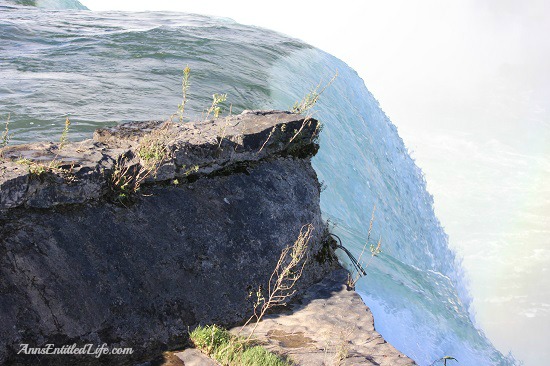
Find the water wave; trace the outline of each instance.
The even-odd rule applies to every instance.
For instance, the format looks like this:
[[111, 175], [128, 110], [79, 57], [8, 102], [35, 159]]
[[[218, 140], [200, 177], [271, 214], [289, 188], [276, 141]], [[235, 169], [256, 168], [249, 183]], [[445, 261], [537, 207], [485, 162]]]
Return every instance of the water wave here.
[[176, 110], [181, 97], [181, 71], [188, 64], [192, 70], [188, 110], [190, 116], [199, 116], [209, 104], [212, 93], [228, 93], [230, 104], [224, 106], [237, 114], [244, 109], [270, 108], [287, 109], [320, 82], [327, 82], [338, 69], [339, 76], [325, 92], [317, 106], [315, 116], [324, 123], [320, 150], [312, 163], [326, 187], [321, 196], [322, 211], [346, 246], [358, 256], [365, 241], [372, 209], [376, 205], [373, 239], [381, 238], [383, 253], [374, 259], [368, 269], [368, 275], [358, 283], [358, 291], [375, 315], [377, 330], [390, 342], [421, 365], [426, 365], [449, 353], [466, 365], [513, 365], [514, 360], [499, 353], [474, 325], [469, 315], [470, 299], [460, 262], [449, 248], [447, 238], [433, 211], [433, 203], [421, 171], [409, 155], [395, 127], [386, 116], [355, 71], [336, 58], [301, 42], [270, 31], [203, 16], [167, 13], [129, 13], [55, 12], [30, 6], [3, 6], [0, 22], [0, 116], [10, 115], [14, 142], [58, 139], [68, 114], [72, 121], [71, 140], [87, 138], [95, 128], [122, 121], [166, 118]]

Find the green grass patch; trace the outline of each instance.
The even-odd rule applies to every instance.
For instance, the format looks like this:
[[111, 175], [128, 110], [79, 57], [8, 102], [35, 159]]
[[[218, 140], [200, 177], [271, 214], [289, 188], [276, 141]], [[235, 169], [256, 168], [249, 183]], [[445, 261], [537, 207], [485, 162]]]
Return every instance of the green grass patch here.
[[196, 348], [197, 348], [212, 358], [224, 365], [231, 366], [291, 366], [292, 364], [261, 346], [252, 343], [240, 337], [234, 336], [228, 331], [215, 325], [208, 326], [199, 326], [190, 333], [190, 337]]

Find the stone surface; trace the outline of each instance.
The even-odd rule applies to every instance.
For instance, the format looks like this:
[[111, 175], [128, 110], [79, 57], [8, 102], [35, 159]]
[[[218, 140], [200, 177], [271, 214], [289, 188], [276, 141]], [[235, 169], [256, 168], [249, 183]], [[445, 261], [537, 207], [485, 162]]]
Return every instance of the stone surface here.
[[316, 153], [317, 145], [312, 143], [318, 131], [318, 124], [316, 120], [287, 112], [275, 111], [247, 111], [242, 114], [213, 120], [180, 124], [169, 122], [144, 122], [124, 124], [112, 128], [96, 130], [93, 139], [61, 146], [51, 143], [38, 143], [5, 147], [0, 150], [0, 203], [0, 212], [19, 206], [45, 208], [97, 200], [109, 193], [109, 180], [118, 162], [124, 159], [131, 167], [148, 166], [147, 162], [140, 159], [139, 152], [145, 140], [157, 139], [167, 150], [168, 156], [155, 165], [155, 173], [151, 175], [149, 181], [167, 181], [177, 178], [187, 178], [192, 171], [194, 176], [224, 172], [238, 165], [253, 163], [269, 157], [280, 156], [306, 157]]
[[[189, 327], [210, 322], [230, 327], [247, 317], [252, 309], [248, 293], [266, 283], [283, 247], [293, 243], [303, 225], [312, 224], [315, 228], [311, 241], [311, 262], [300, 283], [303, 288], [321, 279], [330, 266], [314, 260], [322, 245], [324, 227], [319, 206], [319, 183], [309, 160], [316, 149], [313, 139], [315, 122], [287, 113], [253, 112], [231, 118], [198, 123], [193, 127], [171, 126], [182, 131], [168, 145], [173, 155], [165, 164], [174, 164], [179, 183], [165, 182], [154, 181], [143, 187], [132, 202], [124, 205], [112, 203], [104, 198], [105, 175], [122, 154], [135, 154], [136, 145], [146, 134], [136, 127], [131, 134], [121, 135], [125, 128], [98, 131], [96, 139], [66, 146], [60, 151], [52, 144], [18, 146], [3, 150], [4, 157], [12, 159], [19, 153], [28, 158], [47, 160], [53, 156], [65, 164], [71, 164], [78, 181], [66, 181], [62, 173], [52, 172], [38, 179], [21, 170], [21, 164], [5, 161], [1, 184], [4, 213], [0, 218], [0, 364], [128, 364], [152, 358], [166, 350], [185, 346]], [[60, 345], [106, 344], [110, 347], [133, 347], [134, 355], [106, 357], [28, 356], [16, 354], [22, 342], [36, 348], [49, 343]], [[191, 177], [179, 176], [178, 170], [189, 164], [198, 164], [202, 169]], [[222, 131], [221, 149], [215, 131]], [[299, 137], [293, 137], [303, 124]], [[134, 156], [133, 164], [142, 164]]]
[[[312, 286], [284, 311], [266, 316], [253, 335], [269, 349], [279, 354], [287, 356], [299, 366], [366, 365], [397, 366], [417, 365], [412, 360], [399, 352], [375, 331], [372, 314], [356, 292], [346, 290], [347, 271], [340, 269], [334, 271], [321, 282]], [[247, 326], [241, 334], [247, 335], [252, 326]], [[237, 334], [241, 328], [237, 327], [231, 331]]]
[[175, 353], [175, 356], [179, 358], [183, 363], [183, 365], [188, 366], [219, 366], [220, 364], [207, 356], [203, 354], [199, 351], [195, 349], [187, 349], [181, 352]]

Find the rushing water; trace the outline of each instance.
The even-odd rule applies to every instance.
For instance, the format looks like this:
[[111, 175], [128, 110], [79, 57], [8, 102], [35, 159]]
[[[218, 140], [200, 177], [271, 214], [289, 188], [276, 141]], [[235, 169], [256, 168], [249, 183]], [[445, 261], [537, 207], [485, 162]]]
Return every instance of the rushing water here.
[[[358, 257], [366, 240], [372, 209], [376, 205], [372, 241], [382, 240], [382, 253], [370, 262], [367, 275], [358, 282], [358, 291], [374, 313], [376, 328], [389, 342], [422, 365], [428, 365], [445, 355], [453, 355], [464, 365], [512, 365], [516, 361], [499, 353], [473, 324], [469, 314], [470, 301], [461, 266], [448, 246], [447, 238], [435, 215], [422, 173], [410, 157], [396, 129], [355, 72], [338, 59], [301, 42], [264, 29], [240, 25], [230, 20], [174, 13], [94, 13], [87, 11], [51, 10], [61, 8], [81, 9], [77, 0], [0, 2], [0, 119], [6, 119], [9, 113], [12, 143], [40, 140], [58, 140], [67, 115], [72, 120], [71, 140], [88, 138], [95, 128], [120, 121], [162, 119], [175, 112], [181, 99], [181, 73], [186, 64], [191, 67], [191, 86], [187, 110], [190, 116], [199, 116], [209, 104], [212, 93], [227, 93], [233, 114], [245, 109], [271, 108], [286, 109], [320, 83], [327, 83], [338, 70], [337, 80], [323, 93], [314, 116], [324, 123], [320, 150], [312, 164], [326, 187], [321, 196], [322, 213], [334, 224], [333, 230]], [[39, 8], [20, 3], [37, 4]]]

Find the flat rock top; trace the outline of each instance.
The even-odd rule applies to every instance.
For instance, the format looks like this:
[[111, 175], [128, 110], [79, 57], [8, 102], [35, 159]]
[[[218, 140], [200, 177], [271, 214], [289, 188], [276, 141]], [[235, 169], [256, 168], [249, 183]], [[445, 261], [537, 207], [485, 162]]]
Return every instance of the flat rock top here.
[[[352, 366], [356, 365], [403, 366], [412, 366], [416, 363], [387, 343], [374, 327], [374, 320], [371, 312], [356, 292], [347, 290], [346, 286], [347, 272], [341, 268], [334, 271], [321, 282], [310, 287], [299, 301], [293, 303], [278, 313], [266, 316], [259, 324], [253, 337], [270, 350], [280, 355], [287, 356], [296, 366]], [[168, 353], [162, 366], [195, 365], [219, 365], [196, 349], [187, 349], [182, 352]], [[253, 325], [249, 325], [239, 335], [246, 336]], [[231, 330], [234, 334], [239, 334], [240, 326]]]
[[[286, 355], [298, 365], [310, 366], [331, 365], [385, 365], [389, 366], [416, 365], [416, 363], [398, 351], [390, 344], [386, 342], [374, 328], [373, 315], [356, 292], [347, 290], [344, 284], [347, 277], [345, 270], [336, 270], [321, 282], [309, 288], [299, 302], [291, 305], [283, 312], [265, 317], [255, 330], [255, 337], [269, 349], [279, 354]], [[232, 332], [237, 332], [240, 328], [234, 328]], [[241, 334], [247, 334], [246, 328]]]
[[239, 115], [197, 122], [181, 123], [156, 121], [128, 123], [109, 128], [95, 130], [93, 138], [79, 142], [53, 143], [33, 143], [0, 148], [0, 212], [17, 207], [49, 208], [60, 205], [77, 204], [99, 199], [107, 194], [111, 182], [121, 182], [113, 173], [128, 174], [143, 171], [147, 177], [147, 183], [172, 181], [177, 178], [184, 179], [190, 174], [205, 175], [226, 170], [238, 164], [258, 162], [263, 159], [284, 156], [307, 158], [317, 153], [315, 139], [319, 131], [319, 124], [315, 119], [283, 111], [246, 111]]

